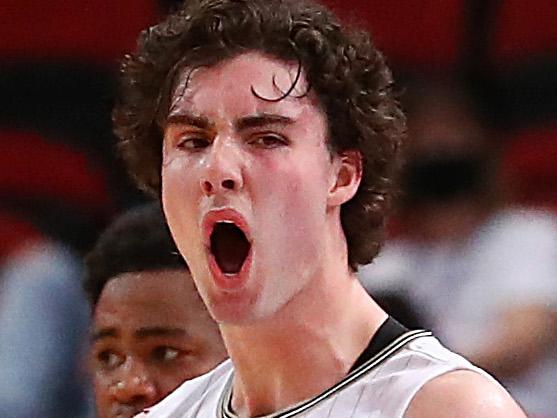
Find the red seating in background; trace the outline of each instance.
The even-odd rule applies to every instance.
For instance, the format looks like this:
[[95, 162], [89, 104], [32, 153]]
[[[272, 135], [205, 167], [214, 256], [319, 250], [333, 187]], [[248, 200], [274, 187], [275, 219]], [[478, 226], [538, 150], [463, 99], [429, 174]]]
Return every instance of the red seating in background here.
[[342, 17], [356, 21], [372, 31], [376, 43], [385, 53], [390, 61], [415, 70], [415, 66], [428, 70], [435, 69], [449, 69], [458, 64], [465, 33], [465, 0], [390, 0], [323, 0], [324, 3], [332, 8]]
[[0, 235], [0, 263], [28, 242], [41, 239], [42, 235], [35, 226], [14, 214], [7, 211], [0, 210], [0, 231], [3, 231]]
[[0, 164], [3, 168], [0, 172], [0, 193], [10, 196], [22, 196], [28, 198], [38, 198], [48, 200], [59, 200], [67, 203], [83, 212], [95, 215], [108, 213], [114, 208], [109, 194], [106, 176], [100, 166], [95, 166], [88, 156], [64, 143], [57, 143], [51, 142], [37, 134], [30, 132], [0, 131]]
[[0, 39], [0, 55], [5, 59], [23, 59], [27, 58], [42, 59], [76, 58], [113, 65], [123, 54], [133, 48], [139, 31], [154, 23], [157, 18], [157, 0], [84, 0], [80, 1], [52, 0], [43, 2], [34, 0], [3, 0], [0, 9], [0, 20], [2, 24], [2, 35]]
[[522, 132], [509, 139], [502, 161], [503, 174], [511, 180], [511, 188], [514, 193], [517, 203], [528, 205], [548, 207], [557, 211], [557, 123], [552, 125]]
[[529, 1], [519, 0], [505, 0], [500, 2], [499, 11], [493, 32], [494, 37], [491, 54], [495, 63], [504, 64], [522, 59], [527, 60], [533, 55], [543, 55], [549, 53], [557, 54], [557, 0], [533, 0]]

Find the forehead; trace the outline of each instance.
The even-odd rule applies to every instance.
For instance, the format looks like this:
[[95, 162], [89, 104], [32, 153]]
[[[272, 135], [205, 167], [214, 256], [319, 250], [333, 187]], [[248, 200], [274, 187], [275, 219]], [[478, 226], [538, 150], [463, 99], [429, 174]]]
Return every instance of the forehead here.
[[105, 285], [95, 309], [94, 321], [97, 327], [128, 327], [132, 328], [151, 325], [159, 326], [177, 324], [182, 326], [194, 315], [195, 311], [203, 308], [188, 272], [184, 270], [169, 270], [163, 271], [128, 273], [124, 273], [112, 279]]
[[[320, 113], [319, 104], [315, 96], [308, 91], [308, 82], [298, 62], [288, 62], [256, 52], [249, 52], [222, 61], [210, 67], [186, 68], [181, 71], [172, 95], [169, 116], [186, 111], [190, 113], [216, 117], [225, 115], [234, 116], [257, 113], [278, 112], [294, 117], [304, 112]], [[276, 100], [288, 93], [282, 100]]]

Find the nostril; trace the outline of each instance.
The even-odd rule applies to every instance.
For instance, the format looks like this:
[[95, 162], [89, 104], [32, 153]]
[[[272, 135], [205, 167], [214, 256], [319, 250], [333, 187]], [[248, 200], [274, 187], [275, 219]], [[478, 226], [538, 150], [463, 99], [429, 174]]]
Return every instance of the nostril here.
[[204, 181], [203, 184], [203, 188], [206, 193], [211, 193], [213, 191], [213, 187], [211, 183], [208, 181]]
[[222, 187], [226, 189], [230, 189], [230, 190], [234, 189], [235, 184], [233, 180], [227, 179], [229, 180], [226, 180], [222, 181]]

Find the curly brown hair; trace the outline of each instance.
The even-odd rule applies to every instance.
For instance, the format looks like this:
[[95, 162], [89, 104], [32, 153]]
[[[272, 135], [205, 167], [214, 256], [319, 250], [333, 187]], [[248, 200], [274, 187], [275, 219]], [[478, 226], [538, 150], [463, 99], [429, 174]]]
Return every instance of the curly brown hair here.
[[214, 64], [248, 51], [258, 51], [285, 61], [299, 62], [308, 82], [328, 117], [329, 147], [333, 153], [356, 148], [363, 156], [363, 178], [356, 195], [341, 207], [341, 218], [348, 245], [348, 261], [352, 268], [369, 263], [378, 252], [383, 239], [386, 212], [390, 206], [393, 177], [397, 170], [401, 143], [406, 131], [406, 121], [393, 91], [393, 79], [382, 55], [375, 47], [366, 32], [342, 26], [330, 11], [310, 0], [187, 0], [181, 8], [157, 25], [144, 30], [139, 39], [137, 53], [126, 56], [121, 67], [121, 94], [113, 115], [116, 135], [120, 138], [119, 146], [132, 176], [143, 189], [159, 195], [161, 186], [162, 143], [164, 122], [169, 110], [170, 97], [180, 71]]

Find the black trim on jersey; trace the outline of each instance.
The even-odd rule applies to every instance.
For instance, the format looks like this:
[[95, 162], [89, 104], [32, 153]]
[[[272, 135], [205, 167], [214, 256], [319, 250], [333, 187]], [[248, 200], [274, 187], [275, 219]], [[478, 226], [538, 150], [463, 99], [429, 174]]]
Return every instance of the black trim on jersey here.
[[[432, 335], [431, 331], [419, 330], [403, 332], [407, 330], [396, 321], [389, 317], [381, 326], [372, 338], [368, 346], [359, 357], [347, 376], [335, 385], [316, 396], [310, 399], [303, 401], [284, 410], [259, 417], [262, 418], [289, 418], [308, 410], [341, 390], [364, 375], [368, 373], [410, 342], [418, 338]], [[220, 418], [238, 418], [231, 408], [233, 372], [226, 383], [222, 394], [219, 403]], [[363, 363], [359, 365], [362, 358]], [[376, 342], [376, 337], [380, 341]]]
[[377, 354], [384, 348], [397, 338], [406, 333], [410, 330], [401, 324], [393, 318], [389, 316], [378, 329], [374, 335], [372, 336], [368, 345], [354, 363], [349, 372], [351, 372], [358, 368]]

